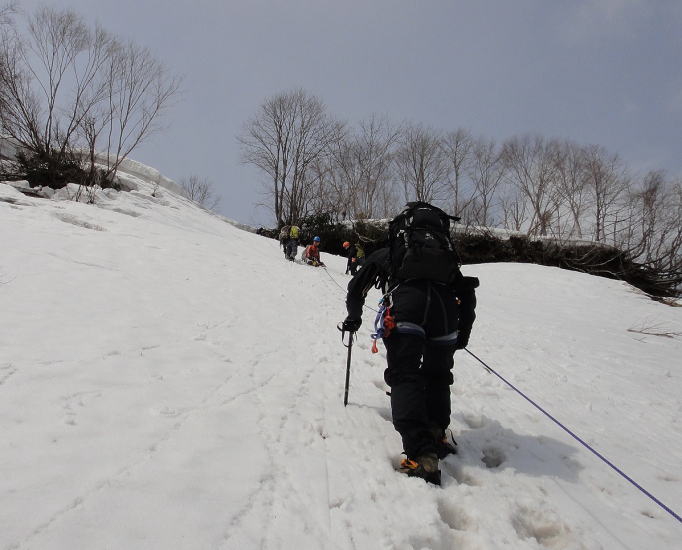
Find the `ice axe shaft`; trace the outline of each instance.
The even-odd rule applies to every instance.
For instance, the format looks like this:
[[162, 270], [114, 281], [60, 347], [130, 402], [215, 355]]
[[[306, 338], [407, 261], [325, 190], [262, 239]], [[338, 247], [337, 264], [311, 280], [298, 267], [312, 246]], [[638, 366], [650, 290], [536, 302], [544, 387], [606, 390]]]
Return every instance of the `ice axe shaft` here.
[[351, 332], [348, 346], [347, 361], [346, 375], [345, 380], [344, 403], [344, 408], [348, 403], [349, 384], [350, 374], [351, 358], [353, 339], [353, 334]]
[[349, 340], [347, 345], [344, 341], [345, 332], [340, 323], [338, 327], [342, 333], [342, 337], [341, 335], [343, 345], [348, 348], [347, 356], [346, 375], [345, 379], [344, 400], [344, 408], [348, 403], [349, 385], [351, 360], [352, 348], [354, 337], [354, 332], [349, 332]]

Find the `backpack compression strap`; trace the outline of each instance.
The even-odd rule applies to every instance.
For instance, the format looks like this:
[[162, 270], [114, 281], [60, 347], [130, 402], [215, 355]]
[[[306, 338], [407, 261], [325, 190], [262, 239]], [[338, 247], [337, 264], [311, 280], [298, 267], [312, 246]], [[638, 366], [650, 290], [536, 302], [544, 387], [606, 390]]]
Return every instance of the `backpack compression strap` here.
[[428, 203], [421, 201], [414, 201], [406, 203], [406, 208], [402, 211], [400, 216], [404, 214], [406, 215], [414, 209], [423, 208], [434, 210], [436, 211], [444, 217], [452, 221], [460, 221], [460, 217], [450, 215], [445, 212], [441, 209]]

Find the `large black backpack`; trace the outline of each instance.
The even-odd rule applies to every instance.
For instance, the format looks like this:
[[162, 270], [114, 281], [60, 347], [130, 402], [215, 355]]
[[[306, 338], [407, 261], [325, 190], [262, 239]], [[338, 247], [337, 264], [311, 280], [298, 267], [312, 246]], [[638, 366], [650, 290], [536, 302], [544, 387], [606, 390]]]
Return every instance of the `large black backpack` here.
[[456, 221], [460, 219], [448, 215], [440, 209], [424, 202], [410, 202], [402, 212], [389, 223], [389, 254], [392, 280], [424, 279], [447, 283], [454, 283], [460, 275], [459, 268], [461, 261], [454, 248], [450, 234], [450, 220]]

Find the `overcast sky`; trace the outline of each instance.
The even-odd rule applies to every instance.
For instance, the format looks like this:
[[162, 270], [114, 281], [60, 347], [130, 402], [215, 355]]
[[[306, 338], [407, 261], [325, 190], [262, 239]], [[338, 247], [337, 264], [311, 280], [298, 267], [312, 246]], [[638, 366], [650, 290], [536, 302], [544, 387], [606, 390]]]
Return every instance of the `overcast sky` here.
[[682, 177], [682, 0], [154, 0], [20, 0], [27, 10], [39, 4], [73, 8], [91, 22], [98, 21], [107, 29], [147, 47], [173, 71], [183, 77], [182, 96], [166, 117], [166, 128], [133, 153], [132, 157], [176, 180], [194, 174], [209, 179], [222, 197], [220, 212], [245, 223], [267, 224], [272, 221], [270, 213], [256, 207], [264, 178], [252, 168], [241, 166], [236, 136], [264, 99], [276, 93], [300, 87], [324, 100], [330, 113], [351, 123], [375, 113], [387, 115], [393, 122], [414, 121], [442, 130], [466, 128], [478, 135], [499, 140], [526, 133], [571, 139], [583, 144], [599, 144], [621, 155], [634, 170], [661, 169]]

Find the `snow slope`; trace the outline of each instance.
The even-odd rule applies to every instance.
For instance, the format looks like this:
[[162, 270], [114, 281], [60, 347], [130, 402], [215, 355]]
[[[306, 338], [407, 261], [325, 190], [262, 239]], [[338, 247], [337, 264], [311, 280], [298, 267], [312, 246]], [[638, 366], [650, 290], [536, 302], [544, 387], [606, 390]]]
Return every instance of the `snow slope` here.
[[[383, 378], [384, 354], [369, 354], [372, 312], [368, 310], [353, 357], [349, 407], [342, 407], [345, 355], [335, 324], [344, 317], [345, 259], [323, 255], [328, 272], [286, 262], [274, 241], [239, 230], [169, 191], [141, 181], [136, 192], [100, 194], [97, 205], [29, 198], [0, 183], [0, 523], [0, 549], [203, 549], [284, 548], [309, 549], [682, 548], [682, 526], [464, 353], [456, 354], [452, 425], [461, 453], [443, 463], [444, 485], [438, 489], [393, 471], [402, 446], [392, 427]], [[465, 272], [480, 277], [478, 318], [469, 348], [558, 417], [674, 510], [682, 512], [682, 340], [628, 331], [682, 332], [682, 310], [653, 302], [622, 283], [536, 265], [493, 264], [466, 267]]]

